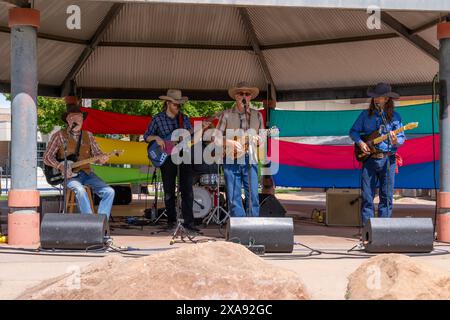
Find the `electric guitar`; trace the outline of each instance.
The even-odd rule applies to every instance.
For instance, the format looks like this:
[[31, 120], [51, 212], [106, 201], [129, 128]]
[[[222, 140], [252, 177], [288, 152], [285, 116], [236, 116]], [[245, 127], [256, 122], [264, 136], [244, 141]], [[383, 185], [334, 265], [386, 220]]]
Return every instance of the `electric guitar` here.
[[[369, 134], [361, 137], [362, 140], [366, 143], [370, 150], [370, 153], [364, 153], [358, 144], [354, 143], [354, 150], [355, 156], [357, 161], [362, 162], [366, 160], [372, 155], [378, 152], [376, 149], [376, 145], [388, 139], [389, 134], [380, 135], [379, 131], [375, 129], [375, 131]], [[393, 131], [395, 135], [403, 131], [410, 130], [417, 128], [420, 122], [414, 122], [408, 124]]]
[[[49, 185], [55, 186], [63, 183], [65, 178], [63, 173], [59, 170], [53, 167], [44, 164], [44, 174], [47, 181]], [[75, 153], [67, 156], [67, 167], [74, 169], [84, 165], [92, 163], [100, 159], [103, 155], [92, 157], [84, 160], [76, 161]], [[114, 150], [106, 154], [109, 157], [114, 156], [112, 155], [118, 156], [122, 154], [125, 150]], [[65, 158], [57, 158], [56, 160], [59, 162], [63, 162]], [[78, 174], [74, 172], [71, 178], [75, 178]]]

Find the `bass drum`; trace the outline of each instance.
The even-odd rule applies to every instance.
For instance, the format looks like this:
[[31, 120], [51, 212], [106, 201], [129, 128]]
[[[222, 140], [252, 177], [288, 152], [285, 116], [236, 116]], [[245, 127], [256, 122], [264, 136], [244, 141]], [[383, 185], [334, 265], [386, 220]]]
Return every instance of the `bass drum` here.
[[211, 193], [206, 189], [202, 187], [197, 186], [193, 186], [193, 193], [194, 199], [193, 208], [194, 218], [197, 219], [202, 219], [208, 215], [212, 209], [213, 207], [213, 201]]

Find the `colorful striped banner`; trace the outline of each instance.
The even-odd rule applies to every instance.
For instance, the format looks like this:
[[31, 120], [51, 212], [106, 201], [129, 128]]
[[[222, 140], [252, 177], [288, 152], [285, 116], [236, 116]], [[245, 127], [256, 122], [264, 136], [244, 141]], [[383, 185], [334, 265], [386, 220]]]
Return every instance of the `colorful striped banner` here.
[[[297, 166], [280, 165], [278, 173], [274, 176], [275, 186], [292, 187], [317, 188], [360, 188], [361, 170], [357, 169], [353, 170], [329, 170], [309, 168]], [[395, 177], [395, 188], [412, 189], [434, 189], [433, 162], [424, 163], [400, 167], [399, 172]], [[437, 187], [439, 188], [439, 161], [436, 162]]]
[[[360, 163], [356, 161], [354, 154], [354, 150], [353, 146], [312, 145], [284, 141], [279, 140], [279, 163], [282, 165], [307, 167], [308, 168], [332, 170], [350, 170], [360, 168]], [[435, 135], [435, 157], [433, 157], [433, 136], [427, 136], [408, 140], [398, 149], [398, 153], [403, 159], [403, 163], [405, 166], [433, 161], [434, 159], [438, 160], [439, 154], [439, 135]]]
[[[363, 110], [327, 111], [301, 111], [279, 110], [270, 110], [270, 126], [277, 126], [280, 131], [280, 137], [317, 136], [347, 136], [351, 127], [361, 112]], [[432, 134], [432, 103], [405, 106], [399, 106], [394, 109], [401, 115], [403, 124], [411, 122], [419, 122], [419, 127], [408, 132], [411, 134]], [[434, 109], [435, 133], [438, 133], [438, 114], [439, 106], [436, 104]]]
[[[134, 134], [139, 135], [144, 134], [151, 120], [151, 116], [136, 116], [104, 111], [88, 108], [82, 108], [82, 111], [88, 113], [88, 117], [83, 121], [83, 129], [91, 132], [95, 134]], [[192, 125], [197, 121], [203, 121], [209, 117], [194, 117], [196, 118], [189, 118]], [[265, 124], [266, 114], [266, 109], [258, 110], [262, 114]], [[217, 119], [213, 122], [217, 125]]]

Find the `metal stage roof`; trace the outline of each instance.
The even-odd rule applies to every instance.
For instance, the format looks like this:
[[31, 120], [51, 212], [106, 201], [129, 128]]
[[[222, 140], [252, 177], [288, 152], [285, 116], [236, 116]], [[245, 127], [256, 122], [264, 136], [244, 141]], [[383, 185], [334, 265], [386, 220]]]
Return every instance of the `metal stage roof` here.
[[[38, 37], [39, 94], [58, 97], [67, 94], [73, 82], [84, 98], [155, 98], [170, 87], [182, 88], [193, 100], [228, 100], [227, 88], [242, 80], [255, 84], [263, 91], [262, 98], [269, 82], [277, 90], [277, 101], [356, 98], [365, 96], [366, 87], [380, 81], [390, 82], [403, 95], [422, 95], [431, 93], [431, 81], [438, 68], [439, 51], [435, 25], [450, 12], [450, 1], [431, 1], [301, 0], [229, 1], [225, 0], [107, 1], [34, 0], [35, 8], [41, 10], [41, 26]], [[11, 1], [0, 1], [0, 91], [9, 92], [10, 70], [10, 32], [8, 26], [8, 9]], [[382, 25], [380, 30], [369, 30], [366, 24], [368, 16], [366, 9], [367, 4], [377, 4], [384, 8], [381, 13]], [[67, 7], [74, 4], [81, 8], [81, 30], [70, 30], [66, 28]]]

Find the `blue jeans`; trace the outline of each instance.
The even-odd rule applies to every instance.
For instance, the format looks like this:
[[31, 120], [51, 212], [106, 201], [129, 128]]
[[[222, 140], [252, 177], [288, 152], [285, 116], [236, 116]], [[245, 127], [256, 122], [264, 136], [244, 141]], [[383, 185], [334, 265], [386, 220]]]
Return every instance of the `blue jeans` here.
[[363, 225], [366, 225], [370, 218], [374, 216], [374, 206], [373, 201], [378, 183], [380, 188], [379, 195], [380, 200], [378, 208], [378, 217], [384, 218], [388, 218], [392, 216], [394, 183], [396, 164], [395, 154], [381, 159], [370, 158], [363, 164], [361, 185], [362, 191], [362, 205], [361, 212]]
[[84, 188], [84, 185], [91, 187], [92, 191], [98, 195], [101, 199], [98, 208], [98, 213], [106, 215], [108, 221], [113, 203], [115, 192], [112, 188], [107, 185], [97, 176], [92, 172], [88, 176], [84, 171], [80, 171], [77, 177], [72, 178], [68, 181], [67, 186], [70, 189], [75, 193], [79, 210], [83, 214], [93, 214], [92, 210], [88, 196]]
[[[250, 171], [249, 173], [248, 157], [246, 155], [245, 164], [224, 164], [224, 174], [225, 178], [229, 212], [232, 217], [243, 217], [247, 216], [246, 212], [248, 212], [249, 201], [249, 174], [250, 172], [251, 184], [251, 212], [249, 212], [248, 216], [259, 216], [259, 206], [258, 183], [258, 168], [256, 164], [250, 165]], [[246, 207], [244, 211], [242, 200], [242, 185], [244, 188], [246, 203]]]

